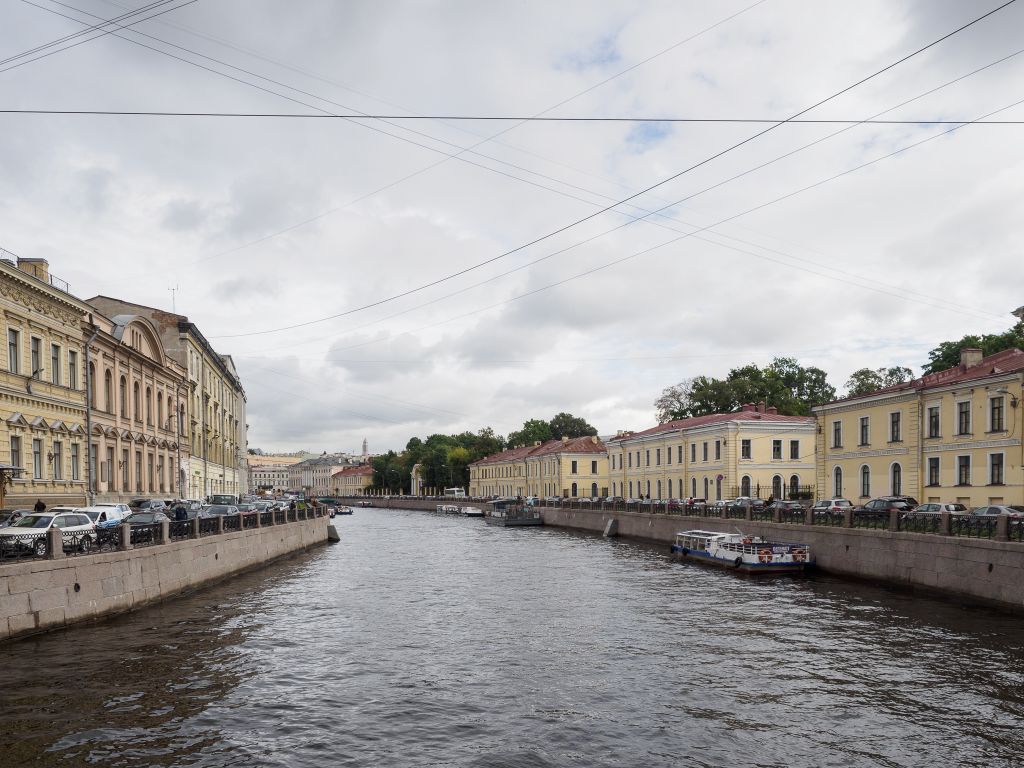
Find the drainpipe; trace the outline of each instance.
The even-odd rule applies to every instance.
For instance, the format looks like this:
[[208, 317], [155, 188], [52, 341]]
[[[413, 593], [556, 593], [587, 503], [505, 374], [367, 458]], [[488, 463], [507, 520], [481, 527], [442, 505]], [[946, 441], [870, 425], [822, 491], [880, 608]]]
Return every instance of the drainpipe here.
[[94, 461], [92, 448], [91, 421], [91, 395], [95, 383], [91, 381], [90, 352], [91, 344], [97, 336], [100, 330], [94, 323], [92, 312], [88, 314], [89, 323], [94, 329], [91, 335], [85, 343], [86, 403], [86, 426], [87, 438], [86, 442], [87, 452], [87, 489], [86, 498], [88, 507], [94, 503], [94, 479], [92, 470]]

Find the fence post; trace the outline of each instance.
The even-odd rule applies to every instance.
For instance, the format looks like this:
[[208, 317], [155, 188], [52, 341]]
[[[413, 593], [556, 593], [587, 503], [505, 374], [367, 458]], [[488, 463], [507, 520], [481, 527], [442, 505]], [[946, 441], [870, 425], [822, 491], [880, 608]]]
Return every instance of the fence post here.
[[171, 522], [166, 520], [161, 522], [161, 544], [166, 544], [170, 542], [170, 532], [169, 527]]
[[780, 506], [777, 504], [773, 511], [773, 522], [778, 523], [782, 523], [782, 511]]
[[224, 527], [225, 515], [218, 515], [217, 518], [218, 522], [217, 527], [217, 534], [224, 534]]
[[720, 511], [720, 518], [724, 519], [728, 517], [728, 504], [723, 504]]
[[262, 514], [260, 511], [256, 511], [255, 516], [255, 528], [262, 528], [262, 522], [261, 520]]
[[952, 517], [951, 513], [947, 511], [940, 512], [939, 535], [947, 536], [951, 536], [951, 523]]
[[805, 518], [804, 525], [813, 525], [814, 521], [814, 517], [813, 506], [805, 508]]
[[47, 539], [47, 559], [59, 559], [64, 557], [63, 544], [63, 535], [61, 529], [52, 526], [47, 532], [46, 541]]
[[1004, 542], [1009, 540], [1009, 515], [1005, 514], [1000, 514], [996, 521], [995, 541], [1000, 541]]
[[131, 536], [131, 527], [129, 523], [123, 523], [120, 525], [121, 535], [121, 539], [119, 549], [122, 550], [128, 550], [132, 549]]
[[895, 509], [890, 509], [889, 530], [891, 532], [899, 532], [899, 518], [900, 512]]
[[745, 514], [745, 521], [752, 521], [752, 503], [749, 499], [744, 502]]
[[200, 538], [200, 519], [197, 512], [197, 514], [190, 522], [191, 526], [190, 538], [195, 539]]
[[848, 508], [843, 510], [844, 518], [844, 523], [843, 527], [848, 528], [853, 528], [853, 519], [854, 513], [852, 509]]

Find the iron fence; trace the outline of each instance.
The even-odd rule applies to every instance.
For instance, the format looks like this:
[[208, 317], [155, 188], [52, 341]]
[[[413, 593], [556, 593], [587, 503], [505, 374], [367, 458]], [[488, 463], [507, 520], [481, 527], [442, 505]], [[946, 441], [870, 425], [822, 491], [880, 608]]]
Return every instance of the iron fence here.
[[995, 537], [997, 522], [995, 518], [980, 518], [967, 515], [963, 516], [952, 516], [950, 523], [952, 536], [964, 536], [972, 538], [986, 538], [991, 539]]
[[1008, 527], [1008, 537], [1010, 541], [1024, 541], [1024, 521], [1018, 520], [1010, 520]]
[[833, 512], [814, 513], [812, 520], [813, 525], [837, 527], [841, 527], [845, 525], [845, 513]]
[[260, 522], [261, 526], [271, 526], [273, 523], [273, 512], [269, 511], [265, 511], [260, 513]]
[[132, 547], [139, 547], [150, 546], [162, 543], [162, 523], [154, 523], [152, 524], [140, 524], [130, 526], [131, 543]]
[[286, 510], [276, 510], [274, 513], [274, 524], [285, 524], [287, 521]]
[[96, 529], [97, 535], [97, 545], [100, 549], [111, 550], [116, 550], [122, 548], [123, 528], [121, 524], [99, 527]]
[[890, 517], [889, 512], [854, 512], [852, 522], [852, 527], [856, 528], [875, 529], [889, 529], [890, 525]]
[[241, 530], [241, 522], [242, 516], [238, 514], [226, 515], [222, 517], [223, 521], [223, 528], [224, 532], [235, 531]]
[[257, 514], [249, 514], [241, 516], [241, 524], [243, 529], [252, 529], [258, 527], [258, 519]]
[[200, 518], [200, 537], [203, 537], [218, 534], [220, 530], [219, 518], [215, 517], [209, 518]]
[[172, 541], [177, 540], [189, 539], [191, 537], [193, 525], [191, 520], [174, 520], [169, 523], [169, 537]]
[[751, 519], [757, 521], [766, 521], [770, 522], [774, 519], [773, 512], [765, 507], [757, 507], [751, 509]]
[[45, 531], [35, 533], [11, 534], [0, 537], [0, 560], [10, 560], [28, 556], [45, 557], [48, 553], [48, 543]]
[[912, 513], [905, 515], [901, 515], [898, 524], [898, 530], [908, 532], [938, 534], [941, 532], [941, 516], [937, 514], [933, 515], [916, 515]]
[[803, 509], [796, 509], [784, 508], [780, 510], [780, 521], [784, 523], [797, 524], [802, 524], [806, 522], [806, 511]]

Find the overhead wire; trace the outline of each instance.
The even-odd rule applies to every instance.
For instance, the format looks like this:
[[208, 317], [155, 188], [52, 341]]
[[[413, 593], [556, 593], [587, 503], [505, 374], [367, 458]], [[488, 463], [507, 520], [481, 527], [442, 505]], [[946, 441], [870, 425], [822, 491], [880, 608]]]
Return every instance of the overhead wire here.
[[[343, 317], [397, 300], [469, 273], [519, 252], [593, 219], [668, 183], [729, 153], [784, 125], [791, 120], [825, 104], [880, 75], [1016, 2], [1016, 0], [1008, 0], [999, 6], [888, 65], [797, 112], [793, 115], [697, 162], [627, 197], [600, 208], [596, 211], [511, 249], [467, 267], [394, 295], [377, 300], [346, 311], [318, 319], [267, 329], [236, 334], [223, 334], [211, 338], [239, 338], [293, 330], [328, 320]], [[647, 219], [651, 214], [644, 214], [636, 220]]]

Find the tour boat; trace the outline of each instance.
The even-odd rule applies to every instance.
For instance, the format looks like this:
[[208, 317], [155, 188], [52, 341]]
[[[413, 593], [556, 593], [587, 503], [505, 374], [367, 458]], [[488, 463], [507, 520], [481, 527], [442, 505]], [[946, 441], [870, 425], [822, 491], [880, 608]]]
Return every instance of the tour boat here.
[[698, 530], [690, 530], [678, 533], [671, 547], [672, 554], [681, 559], [689, 558], [735, 569], [747, 573], [776, 573], [801, 572], [814, 563], [807, 545], [802, 544], [771, 542], [760, 537], [739, 533], [728, 533]]
[[353, 514], [352, 508], [348, 506], [341, 506], [336, 509], [336, 514], [343, 515], [349, 515]]
[[484, 517], [484, 512], [479, 508], [469, 506], [471, 507], [463, 507], [461, 511], [464, 516], [471, 517]]
[[438, 513], [449, 514], [460, 514], [461, 509], [458, 505], [450, 504], [439, 504], [435, 506]]

